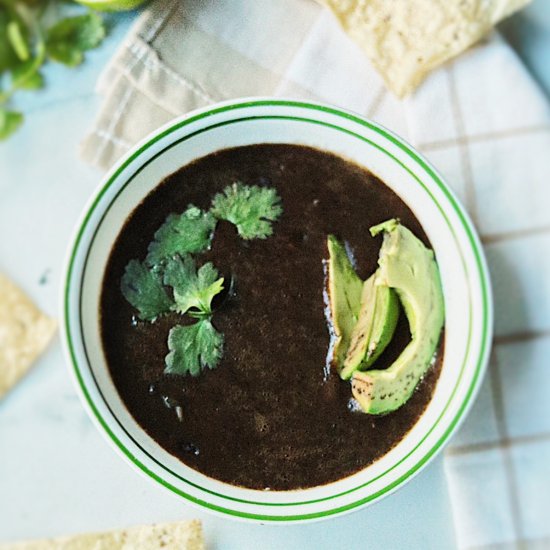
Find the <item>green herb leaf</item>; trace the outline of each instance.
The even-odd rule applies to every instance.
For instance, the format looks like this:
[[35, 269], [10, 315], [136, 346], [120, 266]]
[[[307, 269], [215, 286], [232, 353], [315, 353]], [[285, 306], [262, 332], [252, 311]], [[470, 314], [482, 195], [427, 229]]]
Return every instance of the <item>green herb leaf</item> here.
[[193, 376], [199, 375], [202, 369], [207, 367], [211, 369], [215, 368], [220, 360], [223, 352], [224, 337], [214, 327], [209, 319], [203, 319], [192, 325], [184, 326], [179, 325], [172, 328], [169, 334], [168, 341], [169, 354], [165, 358], [165, 373], [183, 375], [189, 373]]
[[12, 20], [7, 24], [7, 36], [13, 49], [17, 56], [22, 61], [27, 61], [30, 57], [30, 52], [25, 33], [21, 25], [18, 21]]
[[105, 28], [101, 18], [95, 13], [89, 13], [84, 15], [63, 19], [57, 23], [47, 31], [46, 40], [46, 47], [48, 55], [51, 59], [70, 66], [74, 66], [80, 64], [84, 57], [84, 52], [94, 48], [99, 45], [105, 36]]
[[44, 87], [44, 79], [41, 73], [37, 72], [33, 72], [35, 73], [30, 74], [23, 80], [19, 86], [19, 88], [26, 90], [35, 90], [40, 89]]
[[148, 268], [136, 260], [131, 260], [126, 267], [124, 276], [121, 281], [121, 289], [123, 294], [127, 301], [139, 311], [139, 317], [143, 320], [153, 321], [159, 316], [170, 311], [173, 305], [172, 301], [165, 290], [162, 283], [162, 277], [158, 270]]
[[[4, 112], [0, 117], [0, 139], [6, 139], [21, 124], [22, 116], [9, 110], [9, 103], [19, 90], [35, 90], [43, 87], [44, 83], [40, 70], [47, 58], [61, 62], [71, 66], [78, 65], [84, 59], [84, 52], [99, 45], [105, 35], [105, 29], [99, 14], [89, 11], [84, 15], [59, 20], [58, 14], [63, 11], [61, 4], [69, 2], [62, 0], [0, 0], [0, 86], [0, 105], [4, 105]], [[52, 17], [59, 21], [51, 26]], [[12, 73], [10, 83], [6, 73]]]
[[271, 222], [275, 221], [282, 212], [279, 196], [274, 188], [264, 188], [256, 186], [247, 186], [239, 182], [225, 188], [224, 194], [218, 194], [214, 197], [211, 211], [217, 218], [229, 221], [236, 225], [240, 236], [245, 239], [259, 238], [264, 239], [271, 235], [273, 231]]
[[149, 265], [155, 265], [177, 254], [199, 253], [207, 249], [210, 245], [216, 221], [212, 214], [204, 211], [190, 204], [186, 211], [180, 215], [171, 214], [155, 234], [154, 240], [149, 246], [146, 261]]
[[39, 63], [37, 63], [35, 59], [29, 59], [28, 61], [20, 64], [11, 71], [11, 75], [13, 87], [28, 90], [35, 90], [44, 87], [44, 80], [42, 75], [38, 71]]
[[197, 270], [194, 260], [189, 256], [182, 257], [176, 256], [169, 259], [165, 265], [164, 284], [173, 287], [175, 304], [172, 308], [182, 314], [189, 312], [190, 316], [196, 313], [188, 310], [198, 310], [199, 315], [211, 314], [211, 304], [213, 297], [223, 289], [224, 278], [218, 278], [219, 274], [211, 262], [207, 263]]
[[0, 74], [14, 66], [18, 61], [17, 55], [14, 49], [9, 36], [8, 30], [13, 22], [17, 22], [17, 20], [12, 12], [12, 10], [0, 3]]
[[0, 140], [5, 140], [15, 132], [19, 127], [22, 123], [24, 118], [22, 114], [18, 112], [14, 111], [7, 110], [0, 107]]

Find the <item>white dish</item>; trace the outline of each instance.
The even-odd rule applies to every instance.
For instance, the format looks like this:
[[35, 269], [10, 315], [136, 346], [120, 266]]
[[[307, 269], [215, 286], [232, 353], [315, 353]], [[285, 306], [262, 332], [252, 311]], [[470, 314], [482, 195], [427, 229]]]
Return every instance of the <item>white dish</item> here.
[[[486, 263], [473, 226], [455, 197], [432, 166], [406, 142], [381, 126], [349, 112], [320, 104], [274, 99], [246, 99], [231, 101], [194, 112], [165, 126], [136, 146], [105, 178], [84, 212], [69, 252], [63, 301], [63, 342], [80, 394], [97, 425], [125, 458], [147, 476], [189, 501], [223, 515], [263, 522], [305, 522], [341, 514], [375, 501], [397, 489], [419, 472], [443, 447], [466, 414], [480, 385], [488, 357], [492, 332], [492, 302]], [[265, 142], [304, 144], [333, 152], [356, 162], [373, 172], [401, 197], [418, 218], [434, 247], [441, 272], [446, 308], [445, 354], [441, 374], [432, 400], [418, 422], [399, 444], [379, 460], [356, 474], [326, 485], [304, 490], [278, 492], [258, 491], [232, 486], [208, 477], [188, 467], [158, 445], [135, 421], [122, 402], [111, 379], [103, 354], [99, 328], [99, 298], [104, 271], [111, 247], [129, 214], [164, 177], [191, 161], [223, 148]]]

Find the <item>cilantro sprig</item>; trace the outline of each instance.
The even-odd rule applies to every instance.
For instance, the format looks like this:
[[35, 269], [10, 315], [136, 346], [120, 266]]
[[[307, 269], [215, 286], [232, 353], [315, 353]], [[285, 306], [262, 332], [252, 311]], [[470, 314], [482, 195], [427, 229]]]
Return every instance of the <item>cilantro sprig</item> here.
[[171, 308], [181, 314], [187, 313], [194, 317], [201, 317], [212, 314], [211, 306], [213, 297], [223, 290], [224, 277], [219, 278], [218, 273], [211, 262], [205, 264], [197, 270], [194, 260], [189, 256], [185, 256], [182, 260], [181, 256], [175, 256], [166, 263], [164, 274], [164, 283], [174, 288], [174, 304]]
[[140, 319], [153, 322], [160, 316], [172, 312], [196, 318], [196, 323], [189, 325], [176, 325], [170, 330], [168, 338], [168, 354], [165, 359], [165, 373], [196, 376], [205, 368], [215, 369], [223, 354], [224, 337], [212, 324], [213, 311], [212, 306], [213, 299], [224, 289], [224, 280], [210, 261], [198, 267], [193, 255], [200, 254], [210, 248], [218, 220], [227, 220], [235, 225], [239, 234], [243, 239], [266, 238], [273, 233], [272, 223], [277, 220], [282, 212], [281, 200], [275, 189], [246, 185], [236, 182], [214, 197], [211, 209], [207, 212], [190, 204], [182, 214], [170, 214], [161, 227], [155, 232], [153, 240], [149, 245], [146, 261], [130, 260], [121, 281], [121, 290], [127, 301], [138, 310]]
[[222, 356], [224, 340], [223, 335], [216, 330], [208, 318], [204, 318], [194, 324], [185, 326], [177, 325], [170, 330], [168, 341], [169, 353], [166, 357], [166, 373], [182, 375], [189, 373], [193, 376], [199, 375], [202, 369], [207, 367], [211, 369], [215, 368]]
[[126, 267], [121, 283], [121, 289], [124, 296], [128, 302], [138, 310], [140, 319], [148, 321], [153, 321], [160, 316], [170, 311], [173, 306], [173, 302], [168, 295], [163, 285], [162, 278], [162, 274], [157, 270], [149, 268], [137, 260], [131, 260]]
[[282, 212], [279, 196], [274, 188], [244, 185], [240, 182], [236, 182], [231, 186], [226, 187], [223, 193], [218, 194], [214, 197], [212, 205], [212, 213], [219, 219], [226, 220], [236, 225], [239, 235], [244, 239], [252, 239], [257, 238], [264, 239], [273, 234], [271, 222], [276, 221]]
[[190, 204], [184, 213], [180, 215], [171, 214], [155, 234], [154, 239], [149, 246], [146, 261], [151, 267], [176, 254], [190, 254], [202, 252], [209, 248], [217, 221], [210, 212], [205, 212]]
[[97, 13], [91, 12], [82, 15], [66, 18], [59, 21], [47, 30], [45, 39], [46, 51], [48, 58], [71, 67], [76, 66], [83, 62], [86, 51], [96, 48], [101, 43], [105, 36], [105, 27], [100, 17]]
[[13, 108], [13, 99], [20, 90], [36, 90], [44, 87], [44, 79], [41, 71], [44, 64], [49, 60], [73, 67], [83, 62], [85, 52], [98, 46], [105, 37], [106, 32], [104, 23], [98, 14], [89, 10], [79, 15], [66, 17], [63, 5], [68, 3], [61, 0], [0, 0], [0, 140], [7, 139], [20, 127], [24, 119], [23, 114]]

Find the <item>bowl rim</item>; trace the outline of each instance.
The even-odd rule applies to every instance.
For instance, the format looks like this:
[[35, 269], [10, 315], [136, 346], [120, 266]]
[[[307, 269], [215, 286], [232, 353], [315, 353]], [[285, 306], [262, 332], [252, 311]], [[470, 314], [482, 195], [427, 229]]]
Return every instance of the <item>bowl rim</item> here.
[[[103, 178], [82, 212], [69, 247], [64, 270], [64, 287], [61, 295], [62, 339], [66, 359], [80, 396], [93, 421], [112, 445], [142, 473], [191, 503], [219, 514], [240, 519], [282, 522], [295, 522], [324, 519], [352, 511], [392, 493], [420, 472], [441, 450], [463, 421], [479, 389], [489, 357], [493, 330], [493, 302], [488, 268], [480, 242], [471, 220], [453, 192], [448, 187], [439, 173], [426, 159], [401, 137], [381, 125], [353, 112], [323, 103], [281, 98], [266, 97], [230, 100], [193, 111], [171, 121], [145, 138], [124, 155]], [[115, 183], [122, 172], [154, 144], [187, 125], [220, 114], [254, 107], [295, 108], [326, 114], [350, 121], [378, 134], [396, 146], [420, 166], [443, 193], [460, 222], [475, 260], [476, 279], [482, 298], [481, 344], [477, 357], [465, 361], [477, 363], [465, 395], [456, 413], [437, 442], [401, 476], [373, 494], [336, 508], [308, 513], [281, 515], [245, 512], [205, 501], [187, 493], [152, 471], [133, 454], [113, 431], [96, 406], [83, 378], [74, 345], [70, 322], [70, 302], [72, 275], [78, 250], [95, 208], [99, 205], [108, 189]], [[408, 171], [427, 192], [446, 218], [443, 208], [420, 178], [384, 147], [346, 128], [313, 118], [306, 121], [327, 126], [367, 141], [388, 155]], [[338, 492], [320, 499], [288, 503], [276, 503], [280, 507], [310, 504], [335, 498], [362, 488], [364, 484], [342, 492]], [[441, 419], [435, 421], [428, 433], [409, 454], [401, 458], [393, 467], [397, 467], [425, 440]], [[266, 506], [266, 502], [256, 502], [213, 493], [229, 500]], [[198, 487], [209, 494], [213, 492], [203, 487]], [[162, 151], [147, 161], [153, 161]], [[95, 226], [96, 231], [101, 224], [100, 220]], [[454, 233], [452, 224], [447, 219], [450, 228]], [[454, 391], [447, 405], [453, 401]], [[297, 118], [291, 116], [275, 118]]]

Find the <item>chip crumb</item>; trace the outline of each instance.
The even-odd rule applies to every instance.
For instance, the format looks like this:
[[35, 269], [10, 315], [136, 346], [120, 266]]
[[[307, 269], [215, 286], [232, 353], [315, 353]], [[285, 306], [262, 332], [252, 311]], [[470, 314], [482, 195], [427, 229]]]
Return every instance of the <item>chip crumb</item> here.
[[156, 550], [160, 548], [167, 550], [205, 550], [205, 546], [201, 522], [197, 520], [185, 521], [132, 527], [127, 529], [102, 533], [85, 534], [46, 540], [41, 540], [0, 545], [0, 550]]
[[530, 0], [325, 0], [319, 1], [330, 8], [343, 28], [363, 49], [388, 86], [399, 98], [412, 92], [432, 70], [476, 43], [500, 21], [531, 2]]
[[51, 340], [56, 330], [56, 322], [41, 312], [24, 292], [5, 276], [0, 273], [0, 399], [13, 386], [19, 381], [45, 349]]

